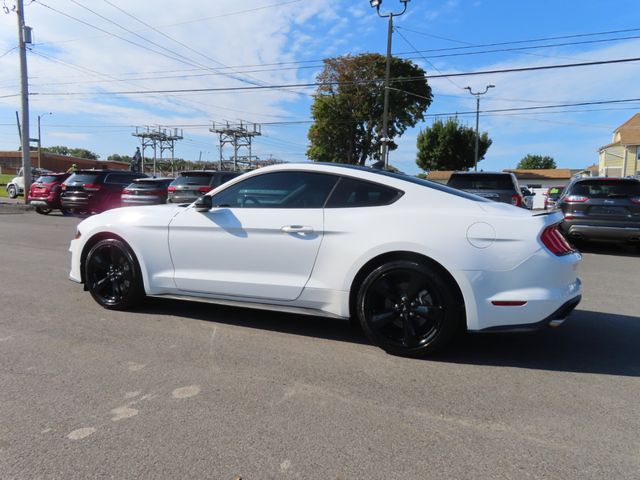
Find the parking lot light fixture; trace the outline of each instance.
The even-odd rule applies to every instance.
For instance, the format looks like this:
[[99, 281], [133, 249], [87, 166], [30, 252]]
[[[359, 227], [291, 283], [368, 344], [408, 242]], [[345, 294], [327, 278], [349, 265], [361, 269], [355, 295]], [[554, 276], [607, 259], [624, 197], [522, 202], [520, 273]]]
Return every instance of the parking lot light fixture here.
[[393, 25], [393, 17], [402, 15], [407, 10], [407, 3], [411, 0], [399, 0], [403, 5], [403, 10], [397, 13], [392, 12], [384, 13], [379, 12], [383, 0], [370, 0], [370, 4], [372, 8], [376, 8], [377, 13], [379, 17], [388, 17], [388, 26], [387, 47], [384, 91], [383, 122], [381, 136], [380, 140], [382, 144], [381, 156], [386, 170], [388, 166], [388, 147], [390, 140], [388, 137], [388, 122], [389, 100], [389, 88], [391, 57], [391, 52]]

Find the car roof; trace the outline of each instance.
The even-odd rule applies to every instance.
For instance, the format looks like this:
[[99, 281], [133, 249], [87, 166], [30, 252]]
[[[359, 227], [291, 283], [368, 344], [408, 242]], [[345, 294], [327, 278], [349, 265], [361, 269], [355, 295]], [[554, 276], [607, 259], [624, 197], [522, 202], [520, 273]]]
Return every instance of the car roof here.
[[513, 175], [513, 172], [501, 172], [483, 171], [479, 172], [461, 171], [457, 171], [452, 173], [452, 175]]
[[79, 169], [72, 173], [78, 174], [79, 173], [87, 174], [85, 173], [94, 173], [92, 174], [101, 173], [107, 173], [130, 174], [139, 174], [136, 172], [132, 172], [128, 170], [124, 170], [104, 169]]
[[575, 183], [587, 181], [605, 181], [609, 182], [613, 181], [628, 182], [634, 183], [636, 182], [640, 182], [640, 180], [635, 178], [629, 177], [619, 178], [621, 177], [584, 177], [575, 180]]
[[[312, 162], [301, 162], [295, 163], [291, 162], [267, 166], [245, 173], [245, 175], [257, 175], [273, 171], [306, 171], [322, 173], [331, 173], [337, 175], [353, 176], [365, 180], [382, 183], [397, 188], [406, 190], [409, 183], [415, 187], [425, 187], [456, 196], [482, 202], [491, 202], [491, 200], [485, 199], [451, 187], [428, 180], [419, 178], [402, 173], [397, 173], [369, 167], [346, 164], [334, 163]], [[233, 182], [240, 181], [235, 179]]]
[[208, 174], [212, 175], [219, 174], [232, 174], [239, 175], [245, 172], [228, 171], [224, 170], [190, 170], [188, 171], [184, 171], [180, 172], [180, 175], [185, 175], [204, 174]]
[[157, 183], [170, 182], [176, 179], [172, 177], [153, 178], [149, 177], [140, 177], [142, 178], [137, 178], [133, 180], [133, 183]]

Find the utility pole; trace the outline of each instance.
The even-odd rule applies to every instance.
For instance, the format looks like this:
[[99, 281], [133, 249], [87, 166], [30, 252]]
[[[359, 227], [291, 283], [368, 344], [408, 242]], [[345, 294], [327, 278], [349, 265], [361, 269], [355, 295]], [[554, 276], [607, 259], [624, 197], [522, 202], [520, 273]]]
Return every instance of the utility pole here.
[[477, 167], [479, 154], [479, 121], [480, 99], [480, 95], [486, 94], [489, 89], [495, 87], [495, 85], [487, 85], [483, 92], [473, 92], [470, 86], [464, 87], [470, 94], [476, 96], [476, 116], [475, 139], [475, 154], [474, 171], [477, 171]]
[[386, 62], [384, 88], [383, 126], [382, 124], [381, 141], [382, 145], [381, 154], [385, 170], [388, 168], [388, 154], [390, 138], [388, 138], [388, 123], [389, 101], [389, 91], [391, 60], [392, 37], [393, 29], [393, 17], [402, 15], [407, 10], [407, 3], [411, 0], [399, 0], [403, 5], [402, 11], [398, 13], [390, 12], [386, 14], [379, 13], [382, 0], [370, 0], [370, 4], [372, 8], [376, 8], [379, 17], [388, 17], [387, 49], [386, 56]]
[[20, 57], [21, 93], [21, 113], [22, 119], [21, 123], [22, 129], [21, 140], [22, 158], [22, 162], [24, 178], [24, 193], [25, 205], [28, 201], [28, 193], [32, 182], [31, 175], [30, 143], [29, 126], [28, 82], [26, 51], [26, 43], [31, 43], [31, 28], [25, 25], [23, 0], [16, 0], [16, 12], [18, 20], [19, 53]]

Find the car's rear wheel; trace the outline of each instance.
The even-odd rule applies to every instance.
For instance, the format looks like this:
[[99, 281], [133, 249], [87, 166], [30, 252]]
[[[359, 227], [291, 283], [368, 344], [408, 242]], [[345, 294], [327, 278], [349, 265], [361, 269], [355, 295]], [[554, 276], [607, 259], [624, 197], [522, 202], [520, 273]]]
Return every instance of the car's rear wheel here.
[[130, 249], [123, 241], [116, 239], [104, 239], [95, 244], [88, 253], [85, 263], [85, 279], [87, 287], [94, 299], [102, 306], [109, 309], [124, 309], [132, 307], [139, 303], [144, 296], [144, 291], [141, 274], [136, 260]]
[[46, 207], [42, 207], [40, 206], [35, 208], [36, 212], [43, 215], [48, 215], [52, 210], [53, 209]]
[[7, 193], [9, 197], [10, 198], [15, 199], [13, 198], [17, 198], [17, 190], [15, 186], [14, 185], [10, 185], [7, 189]]
[[463, 320], [464, 309], [456, 291], [447, 279], [433, 267], [413, 261], [400, 260], [387, 263], [375, 269], [366, 277], [359, 290], [357, 298], [358, 315], [365, 334], [374, 343], [390, 353], [406, 356], [422, 356], [435, 352], [449, 341], [457, 331]]

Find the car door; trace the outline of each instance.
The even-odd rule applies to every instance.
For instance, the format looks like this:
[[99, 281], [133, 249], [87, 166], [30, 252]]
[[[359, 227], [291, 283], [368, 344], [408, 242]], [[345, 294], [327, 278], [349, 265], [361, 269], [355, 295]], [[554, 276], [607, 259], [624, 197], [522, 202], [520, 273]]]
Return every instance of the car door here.
[[323, 205], [337, 180], [336, 176], [304, 171], [289, 171], [259, 174], [232, 185], [212, 197], [213, 209], [200, 213], [192, 204], [174, 218], [169, 226], [169, 246], [174, 266], [174, 281], [179, 290], [201, 294], [289, 301], [298, 298], [310, 276], [323, 236]]

